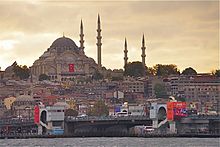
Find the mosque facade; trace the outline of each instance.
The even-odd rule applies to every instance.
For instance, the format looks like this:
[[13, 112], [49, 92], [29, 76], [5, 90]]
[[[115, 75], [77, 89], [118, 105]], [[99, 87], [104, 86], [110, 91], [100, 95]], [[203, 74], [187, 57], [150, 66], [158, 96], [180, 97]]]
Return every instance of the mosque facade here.
[[77, 76], [90, 76], [98, 70], [100, 69], [101, 65], [101, 46], [100, 21], [100, 17], [98, 17], [98, 27], [97, 34], [98, 32], [97, 40], [98, 56], [99, 54], [98, 64], [91, 58], [85, 55], [84, 48], [84, 41], [83, 24], [81, 20], [80, 31], [80, 47], [77, 46], [73, 40], [69, 38], [64, 36], [59, 38], [55, 40], [52, 44], [33, 64], [31, 68], [31, 74], [34, 76], [38, 77], [43, 74], [45, 74], [49, 76], [50, 80], [59, 81], [64, 81], [72, 79]]
[[63, 81], [69, 79], [73, 78], [74, 76], [81, 75], [89, 75], [93, 73], [97, 70], [98, 66], [97, 65], [93, 59], [86, 56], [83, 51], [78, 47], [77, 46], [74, 41], [64, 36], [63, 37], [56, 39], [48, 49], [44, 52], [42, 56], [41, 56], [34, 62], [32, 67], [31, 68], [31, 73], [34, 75], [38, 77], [42, 74], [45, 74], [49, 76], [51, 80]]

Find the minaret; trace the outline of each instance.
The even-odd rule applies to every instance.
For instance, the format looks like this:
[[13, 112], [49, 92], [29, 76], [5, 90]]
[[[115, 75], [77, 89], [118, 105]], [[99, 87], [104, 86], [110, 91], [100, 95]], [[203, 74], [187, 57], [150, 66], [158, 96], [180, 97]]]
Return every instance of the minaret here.
[[145, 44], [144, 34], [143, 33], [142, 44], [142, 48], [141, 46], [142, 53], [141, 58], [142, 56], [142, 63], [144, 67], [145, 65], [145, 56], [146, 58], [145, 49], [146, 49]]
[[101, 28], [100, 17], [98, 13], [98, 19], [97, 34], [97, 54], [98, 66], [101, 67], [102, 67], [101, 62], [101, 44], [102, 46], [101, 39], [102, 39], [101, 32]]
[[128, 53], [127, 46], [127, 41], [125, 37], [124, 51], [124, 69], [127, 64], [128, 59], [127, 54]]
[[80, 38], [80, 42], [79, 40], [80, 44], [80, 49], [84, 55], [84, 38], [83, 40], [84, 36], [83, 29], [83, 23], [81, 18], [80, 31], [80, 36], [79, 34]]

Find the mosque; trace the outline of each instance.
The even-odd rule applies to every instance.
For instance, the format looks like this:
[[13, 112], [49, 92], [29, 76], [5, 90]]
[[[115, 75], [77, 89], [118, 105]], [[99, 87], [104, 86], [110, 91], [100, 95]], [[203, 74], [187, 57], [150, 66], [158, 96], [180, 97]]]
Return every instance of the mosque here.
[[[84, 50], [84, 40], [83, 23], [81, 19], [80, 30], [80, 47], [77, 46], [73, 40], [65, 36], [59, 38], [55, 40], [47, 50], [36, 60], [35, 61], [31, 67], [31, 71], [32, 75], [38, 77], [42, 74], [45, 74], [49, 76], [51, 80], [61, 81], [65, 81], [73, 78], [77, 76], [87, 76], [91, 75], [97, 71], [100, 71], [102, 66], [101, 61], [101, 48], [102, 44], [101, 39], [102, 39], [101, 32], [101, 24], [100, 17], [98, 14], [97, 29], [97, 44], [96, 42], [97, 48], [97, 63], [91, 58], [86, 56]], [[128, 52], [127, 45], [127, 41], [125, 38], [124, 60], [124, 64], [125, 66], [128, 62], [128, 58], [127, 54]], [[144, 37], [143, 35], [142, 46], [142, 56], [141, 54], [143, 66], [144, 64], [145, 66], [145, 46]]]

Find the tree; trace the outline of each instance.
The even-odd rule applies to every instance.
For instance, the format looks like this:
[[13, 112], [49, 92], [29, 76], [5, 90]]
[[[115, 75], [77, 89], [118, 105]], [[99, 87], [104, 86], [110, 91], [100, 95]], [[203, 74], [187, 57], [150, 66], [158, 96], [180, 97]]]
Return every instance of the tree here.
[[93, 79], [95, 80], [99, 80], [103, 79], [103, 75], [97, 70], [96, 70], [93, 75]]
[[185, 69], [182, 71], [183, 76], [184, 75], [197, 75], [196, 69], [195, 71], [193, 68], [189, 67]]
[[112, 81], [122, 81], [123, 79], [123, 77], [112, 77]]
[[160, 76], [177, 75], [181, 74], [180, 73], [179, 70], [176, 65], [172, 64], [166, 65], [158, 64], [154, 66], [153, 65], [154, 72], [155, 70], [155, 75]]
[[155, 84], [154, 88], [155, 94], [157, 98], [168, 98], [167, 92], [165, 88], [165, 85], [157, 83], [158, 84]]
[[13, 67], [13, 71], [14, 71], [16, 76], [20, 78], [21, 80], [28, 79], [30, 75], [30, 69], [25, 65], [21, 66], [21, 65], [14, 64], [12, 65]]
[[44, 74], [41, 74], [39, 77], [39, 81], [48, 80], [50, 79], [48, 75]]
[[67, 109], [65, 112], [65, 116], [71, 116], [75, 117], [78, 116], [78, 111], [76, 110], [71, 109]]
[[156, 72], [154, 68], [150, 67], [147, 67], [147, 70], [146, 75], [151, 75], [151, 76], [155, 75]]
[[94, 105], [94, 107], [91, 107], [89, 110], [88, 115], [91, 116], [106, 116], [110, 113], [109, 112], [107, 104], [106, 106], [103, 100], [98, 100]]
[[217, 77], [220, 77], [220, 69], [213, 71], [212, 74], [213, 75]]
[[186, 102], [186, 98], [180, 97], [176, 97], [176, 99], [177, 101]]
[[144, 66], [143, 65], [141, 62], [137, 61], [130, 63], [128, 63], [125, 67], [124, 75], [128, 76], [139, 77], [144, 76], [146, 72], [146, 67]]

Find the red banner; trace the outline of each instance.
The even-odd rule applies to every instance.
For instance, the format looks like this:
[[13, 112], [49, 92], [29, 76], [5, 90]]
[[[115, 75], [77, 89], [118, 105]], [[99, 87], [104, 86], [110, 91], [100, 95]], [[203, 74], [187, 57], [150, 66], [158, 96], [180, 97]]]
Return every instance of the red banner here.
[[186, 102], [168, 102], [167, 105], [167, 120], [171, 121], [175, 119], [175, 120], [180, 118], [183, 117], [187, 116], [186, 106]]
[[173, 103], [175, 102], [167, 102], [167, 120], [169, 121], [173, 121], [174, 120], [174, 116], [173, 109], [174, 104]]
[[174, 108], [186, 108], [186, 102], [174, 102]]
[[175, 102], [174, 105], [174, 111], [173, 109], [174, 113], [174, 116], [180, 117], [184, 117], [187, 116], [186, 106], [186, 102]]
[[35, 124], [39, 124], [40, 120], [40, 111], [39, 106], [35, 106], [34, 109], [34, 120]]
[[69, 64], [69, 72], [74, 72], [74, 64]]

